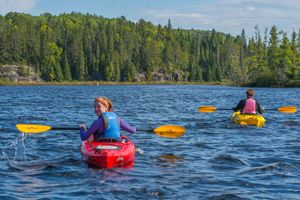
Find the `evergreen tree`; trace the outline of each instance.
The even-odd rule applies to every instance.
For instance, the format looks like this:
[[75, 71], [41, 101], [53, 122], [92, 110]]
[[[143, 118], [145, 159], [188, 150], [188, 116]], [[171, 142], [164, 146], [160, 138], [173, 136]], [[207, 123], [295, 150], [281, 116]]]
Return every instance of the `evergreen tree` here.
[[243, 28], [242, 31], [240, 39], [240, 57], [239, 62], [240, 60], [240, 66], [242, 73], [242, 82], [245, 83], [246, 81], [246, 75], [247, 71], [244, 63], [246, 51], [247, 46], [246, 41], [246, 36], [245, 31]]
[[214, 30], [210, 31], [173, 29], [170, 18], [165, 26], [155, 25], [142, 19], [135, 23], [129, 21], [124, 17], [109, 19], [94, 15], [77, 13], [63, 14], [56, 16], [46, 13], [39, 16], [12, 12], [0, 17], [0, 64], [30, 65], [34, 67], [45, 81], [77, 81], [96, 80], [119, 81], [131, 81], [144, 80], [145, 74], [147, 80], [152, 80], [155, 73], [162, 73], [167, 80], [212, 81], [232, 81], [235, 85], [249, 83], [264, 85], [276, 84], [285, 85], [290, 80], [299, 80], [300, 56], [300, 36], [294, 30], [290, 40], [284, 33], [281, 42], [278, 38], [277, 26], [273, 26], [270, 32], [265, 27], [265, 35], [261, 37], [258, 26], [255, 27], [255, 36], [247, 41], [245, 30], [238, 36], [225, 35]]
[[[278, 73], [276, 73], [279, 67], [279, 48], [278, 35], [276, 26], [273, 26], [271, 29], [270, 34], [270, 38], [268, 52], [268, 64], [270, 71], [276, 74]], [[278, 77], [276, 75], [274, 76]]]
[[64, 80], [69, 81], [73, 80], [72, 79], [70, 66], [68, 60], [67, 54], [66, 51], [64, 51], [63, 56], [62, 62], [61, 67], [62, 65], [62, 71], [64, 76]]
[[292, 63], [293, 53], [291, 46], [289, 43], [286, 32], [283, 35], [282, 43], [280, 47], [280, 51], [279, 64], [276, 71], [277, 83], [283, 86], [287, 83], [288, 80], [287, 77], [288, 70], [292, 68], [293, 67]]
[[295, 54], [293, 63], [294, 69], [292, 68], [291, 72], [290, 75], [291, 73], [291, 78], [293, 79], [300, 80], [300, 28], [299, 31], [298, 36], [296, 40], [295, 50]]

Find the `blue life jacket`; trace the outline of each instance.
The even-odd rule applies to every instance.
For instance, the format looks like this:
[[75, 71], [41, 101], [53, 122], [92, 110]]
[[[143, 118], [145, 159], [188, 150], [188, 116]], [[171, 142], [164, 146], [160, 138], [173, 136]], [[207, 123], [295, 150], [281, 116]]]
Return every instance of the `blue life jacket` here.
[[103, 137], [106, 138], [113, 138], [119, 140], [120, 140], [120, 130], [119, 117], [113, 112], [104, 112], [102, 115], [104, 122], [105, 129], [104, 130]]

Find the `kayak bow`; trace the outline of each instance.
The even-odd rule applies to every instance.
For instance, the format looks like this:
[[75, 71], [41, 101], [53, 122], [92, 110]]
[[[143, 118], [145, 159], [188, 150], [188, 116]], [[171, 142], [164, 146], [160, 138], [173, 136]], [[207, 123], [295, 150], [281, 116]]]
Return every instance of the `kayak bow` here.
[[111, 139], [107, 140], [107, 138], [103, 138], [102, 140], [98, 141], [89, 141], [87, 140], [82, 142], [80, 149], [82, 156], [83, 161], [85, 161], [88, 165], [103, 168], [109, 168], [120, 167], [134, 161], [135, 147], [133, 142], [129, 138], [125, 136], [121, 136], [121, 141], [115, 141]]

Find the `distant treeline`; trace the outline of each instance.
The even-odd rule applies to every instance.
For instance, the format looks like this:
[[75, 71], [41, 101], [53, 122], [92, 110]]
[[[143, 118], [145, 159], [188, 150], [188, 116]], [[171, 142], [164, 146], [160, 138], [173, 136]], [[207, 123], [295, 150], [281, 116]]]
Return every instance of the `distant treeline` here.
[[142, 19], [135, 23], [129, 21], [124, 17], [113, 19], [107, 19], [100, 16], [79, 13], [63, 14], [56, 16], [47, 13], [37, 16], [20, 13], [9, 13], [4, 16], [0, 16], [0, 65], [10, 64], [34, 66], [42, 78], [47, 81], [79, 81], [94, 80], [117, 81], [160, 80], [193, 81], [229, 81], [238, 84], [245, 84], [250, 83], [258, 85], [285, 85], [289, 80], [300, 80], [300, 32], [293, 31], [291, 37], [283, 32], [279, 32], [274, 25], [270, 30], [265, 29], [262, 36], [259, 28], [255, 27], [256, 35], [247, 39], [245, 31], [241, 30], [241, 35], [237, 36], [211, 31], [173, 29], [169, 19], [167, 26], [155, 25]]

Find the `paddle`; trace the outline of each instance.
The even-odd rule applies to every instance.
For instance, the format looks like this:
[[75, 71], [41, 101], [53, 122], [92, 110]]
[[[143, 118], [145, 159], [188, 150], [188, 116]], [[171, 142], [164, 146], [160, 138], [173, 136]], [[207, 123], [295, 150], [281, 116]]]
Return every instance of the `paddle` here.
[[[297, 107], [295, 106], [286, 106], [278, 108], [264, 109], [267, 111], [278, 111], [284, 113], [293, 113], [297, 112]], [[208, 112], [208, 113], [217, 111], [218, 110], [233, 110], [228, 108], [223, 108], [217, 109], [216, 107], [212, 106], [200, 106], [199, 108], [198, 106], [198, 111], [201, 112]]]
[[[185, 128], [181, 126], [175, 125], [162, 125], [164, 126], [160, 126], [152, 130], [148, 130], [138, 129], [139, 131], [143, 131], [152, 132], [162, 137], [169, 138], [177, 138], [182, 136], [185, 132]], [[70, 127], [72, 128], [66, 127], [52, 127], [47, 125], [29, 124], [16, 124], [16, 128], [21, 132], [31, 134], [35, 134], [45, 132], [51, 130], [79, 130], [79, 126], [78, 128]]]
[[183, 126], [173, 125], [162, 125], [152, 130], [148, 130], [138, 129], [138, 131], [141, 131], [152, 132], [161, 137], [170, 138], [177, 138], [183, 136], [185, 132], [185, 128]]

